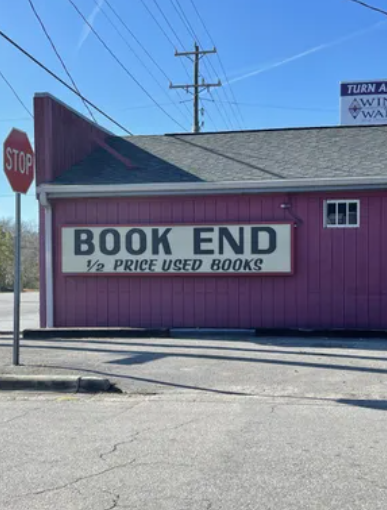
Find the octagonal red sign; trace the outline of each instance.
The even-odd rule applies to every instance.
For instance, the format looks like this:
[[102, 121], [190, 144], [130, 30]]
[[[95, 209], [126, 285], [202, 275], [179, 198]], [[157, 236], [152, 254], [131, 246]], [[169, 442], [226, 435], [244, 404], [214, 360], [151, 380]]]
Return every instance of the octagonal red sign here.
[[14, 192], [27, 193], [28, 190], [34, 179], [34, 153], [26, 133], [17, 129], [13, 128], [4, 143], [3, 150], [3, 162], [4, 172]]

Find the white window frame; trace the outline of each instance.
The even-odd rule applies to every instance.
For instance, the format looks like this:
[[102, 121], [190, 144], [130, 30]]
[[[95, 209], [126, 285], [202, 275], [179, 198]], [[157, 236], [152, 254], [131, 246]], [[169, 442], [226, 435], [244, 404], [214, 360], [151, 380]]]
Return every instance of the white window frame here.
[[[330, 199], [328, 200], [324, 200], [324, 219], [323, 217], [324, 228], [360, 228], [360, 199]], [[349, 204], [355, 203], [357, 206], [357, 224], [329, 224], [327, 221], [327, 216], [328, 204], [332, 204], [336, 204], [338, 211], [338, 204], [346, 204], [347, 208], [347, 218], [349, 217], [348, 208]]]

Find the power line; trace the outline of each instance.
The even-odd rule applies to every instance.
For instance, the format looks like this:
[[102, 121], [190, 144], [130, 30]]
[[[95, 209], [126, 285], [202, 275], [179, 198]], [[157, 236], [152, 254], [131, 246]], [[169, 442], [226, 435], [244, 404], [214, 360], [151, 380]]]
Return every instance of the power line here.
[[33, 120], [33, 115], [16, 91], [12, 85], [7, 79], [1, 71], [0, 70], [0, 75], [1, 77], [13, 93], [16, 98], [21, 105], [24, 109], [31, 117]]
[[[153, 63], [169, 82], [170, 79], [164, 70], [151, 54], [145, 47], [132, 31], [127, 24], [118, 13], [111, 4], [109, 0], [105, 0], [105, 3], [132, 37], [134, 38], [137, 43], [142, 49]], [[97, 4], [97, 0], [93, 0], [96, 2]]]
[[[316, 112], [329, 113], [337, 112], [337, 108], [330, 108], [308, 107], [303, 107], [279, 105], [263, 103], [258, 103], [238, 102], [238, 105], [245, 107], [252, 107], [283, 110]], [[155, 105], [151, 104], [146, 105], [139, 105], [120, 109], [120, 111], [123, 111], [135, 109], [140, 109], [155, 108]], [[210, 99], [201, 97], [200, 100], [201, 102], [205, 101], [213, 103], [230, 103], [229, 101], [224, 101], [216, 99]], [[168, 103], [162, 104], [165, 106], [171, 105], [177, 103], [172, 102]], [[207, 112], [209, 118], [210, 117], [209, 112]]]
[[[148, 104], [146, 105], [139, 105], [122, 108], [121, 107], [119, 111], [123, 111], [141, 109], [145, 109], [154, 108], [157, 106], [153, 104]], [[177, 102], [169, 101], [171, 102], [164, 103], [160, 103], [162, 106], [177, 105], [184, 102], [181, 102], [183, 101]]]
[[174, 49], [176, 49], [176, 45], [174, 44], [172, 40], [162, 26], [149, 8], [144, 0], [141, 0], [141, 2], [144, 7], [148, 12], [152, 18], [158, 26], [162, 32], [173, 48]]
[[[183, 50], [185, 51], [185, 46], [176, 32], [172, 24], [161, 8], [157, 1], [158, 0], [153, 0], [154, 3], [173, 34]], [[188, 77], [189, 77], [189, 74], [187, 70], [184, 66], [184, 64], [182, 64]], [[176, 45], [174, 45], [174, 46], [176, 50]]]
[[[329, 113], [336, 112], [337, 110], [333, 108], [303, 107], [291, 107], [279, 105], [275, 105], [262, 103], [252, 103], [238, 102], [237, 104], [241, 106], [249, 107], [253, 107], [284, 110], [299, 111], [322, 112]], [[201, 100], [220, 102], [226, 102], [219, 100], [210, 100], [205, 98]], [[233, 102], [230, 104], [235, 104]], [[230, 103], [228, 100], [227, 103]]]
[[[188, 31], [200, 44], [200, 40], [191, 23], [185, 13], [179, 1], [180, 0], [176, 0], [176, 4], [175, 5], [174, 0], [170, 0], [175, 9], [183, 23], [186, 27]], [[211, 72], [209, 68], [210, 66], [216, 78], [217, 73], [213, 65], [211, 59], [207, 65], [207, 60], [205, 60], [204, 65], [210, 76]], [[228, 114], [227, 108], [224, 108], [225, 115], [230, 126], [232, 127], [232, 123], [231, 119]], [[239, 128], [242, 129], [242, 126], [239, 121], [232, 108], [230, 108], [232, 113], [233, 114], [237, 124], [239, 124]], [[224, 89], [223, 89], [226, 99], [228, 99], [228, 97]]]
[[98, 33], [76, 5], [73, 0], [68, 0], [71, 5], [72, 5], [79, 15], [105, 48], [112, 57], [119, 65], [125, 72], [137, 85], [158, 107], [166, 116], [181, 128], [185, 131], [186, 130], [184, 126], [170, 115], [153, 97], [122, 62]]
[[[137, 43], [152, 62], [164, 76], [169, 83], [171, 81], [165, 71], [149, 52], [129, 27], [127, 23], [125, 22], [112, 5], [109, 0], [105, 0], [106, 4], [126, 30]], [[122, 35], [118, 28], [112, 21], [102, 7], [99, 7], [101, 11], [127, 45], [132, 52], [140, 62], [142, 66], [143, 66], [156, 82], [166, 96], [169, 97], [164, 87], [160, 83], [153, 73], [149, 69], [146, 65], [143, 60], [134, 49], [128, 42], [126, 38]], [[187, 110], [189, 112], [188, 108], [186, 104], [183, 105]], [[94, 0], [95, 4], [98, 5], [98, 0]], [[182, 113], [180, 109], [177, 107], [179, 113]]]
[[213, 126], [215, 131], [219, 131], [218, 130], [217, 126], [210, 113], [210, 112], [203, 107], [202, 108], [202, 109], [209, 119]]
[[[0, 30], [0, 36], [6, 40], [36, 64], [69, 90], [82, 99], [89, 105], [111, 122], [118, 127], [130, 135], [134, 134], [133, 133], [116, 121], [97, 106], [80, 93], [51, 70], [40, 61], [31, 54], [17, 43], [11, 38], [7, 36], [4, 32]], [[28, 113], [32, 115], [29, 111]]]
[[[183, 9], [178, 0], [176, 0], [175, 4], [174, 0], [170, 0], [170, 1], [182, 22], [189, 34], [191, 36], [199, 42], [200, 46], [202, 46], [201, 42], [188, 18], [187, 17]], [[223, 108], [227, 122], [230, 128], [232, 128], [232, 122], [229, 116], [226, 108]], [[208, 65], [206, 60], [204, 60], [204, 65], [210, 76], [211, 72]], [[217, 75], [216, 71], [211, 61], [210, 60], [209, 64], [215, 76]], [[239, 123], [239, 127], [242, 128], [237, 117], [236, 117], [234, 112], [232, 108], [230, 108], [232, 112], [235, 117], [237, 124]], [[227, 97], [226, 93], [224, 92]]]
[[[202, 17], [193, 0], [190, 0], [191, 4], [197, 15], [204, 29], [207, 34], [212, 45], [215, 47], [216, 45]], [[233, 89], [231, 85], [229, 85], [230, 95], [232, 96], [232, 100], [236, 103], [239, 116], [243, 124], [245, 124], [243, 116], [236, 99]], [[217, 56], [219, 61], [222, 72], [228, 83], [229, 81], [223, 62], [220, 56], [219, 52], [217, 52]]]
[[184, 12], [178, 2], [175, 4], [173, 0], [170, 0], [171, 3], [178, 15], [181, 20], [187, 29], [189, 34], [194, 40], [198, 38], [197, 37], [189, 21], [186, 17]]
[[168, 26], [172, 32], [174, 34], [182, 49], [185, 50], [185, 49], [184, 45], [170, 22], [168, 18], [164, 13], [157, 2], [157, 0], [153, 0], [154, 3], [159, 11], [166, 22]]
[[[219, 107], [218, 103], [214, 98], [211, 91], [209, 90], [208, 92], [211, 98], [212, 98], [212, 102], [214, 103], [217, 110], [219, 114], [222, 119], [223, 123], [230, 129], [232, 129], [232, 127], [228, 120], [225, 116], [223, 112]], [[225, 109], [224, 110], [225, 112]]]
[[[168, 34], [164, 29], [157, 18], [149, 8], [148, 6], [144, 0], [140, 0], [143, 6], [147, 11], [161, 31], [174, 50], [176, 50], [176, 46]], [[189, 73], [188, 72], [182, 61], [180, 59], [180, 62], [188, 78], [190, 79]]]
[[1, 119], [0, 117], [0, 122], [18, 122], [31, 121], [31, 118], [29, 117], [24, 117], [22, 118], [9, 118]]
[[[80, 93], [80, 91], [73, 78], [55, 45], [42, 20], [34, 5], [32, 0], [28, 0], [30, 6], [41, 27], [53, 50], [61, 64], [63, 68], [71, 82], [74, 88]], [[87, 103], [83, 99], [82, 101], [85, 107], [89, 113], [93, 121], [97, 123], [96, 119], [93, 113]]]
[[387, 11], [364, 2], [360, 0], [348, 0], [354, 3], [358, 4], [373, 11], [378, 12], [384, 15], [387, 15]]

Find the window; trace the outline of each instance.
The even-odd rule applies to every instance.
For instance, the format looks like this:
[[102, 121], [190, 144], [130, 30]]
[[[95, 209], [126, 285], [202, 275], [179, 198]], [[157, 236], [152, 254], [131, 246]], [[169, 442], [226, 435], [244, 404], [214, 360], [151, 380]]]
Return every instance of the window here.
[[353, 227], [359, 227], [360, 221], [360, 204], [359, 200], [326, 200], [324, 206], [324, 226], [328, 228]]

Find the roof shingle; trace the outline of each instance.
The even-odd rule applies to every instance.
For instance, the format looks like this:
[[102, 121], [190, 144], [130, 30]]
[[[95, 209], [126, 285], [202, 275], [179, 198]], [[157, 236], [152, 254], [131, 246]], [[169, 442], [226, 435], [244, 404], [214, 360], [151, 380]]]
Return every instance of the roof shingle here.
[[268, 180], [277, 179], [328, 177], [334, 178], [380, 176], [386, 173], [383, 155], [387, 140], [387, 126], [363, 126], [359, 127], [338, 127], [249, 131], [213, 133], [140, 136], [134, 136], [127, 138], [111, 137], [106, 141], [112, 148], [132, 162], [135, 168], [129, 168], [113, 155], [102, 148], [96, 149], [82, 161], [70, 168], [53, 182], [60, 184], [129, 184], [171, 182]]

